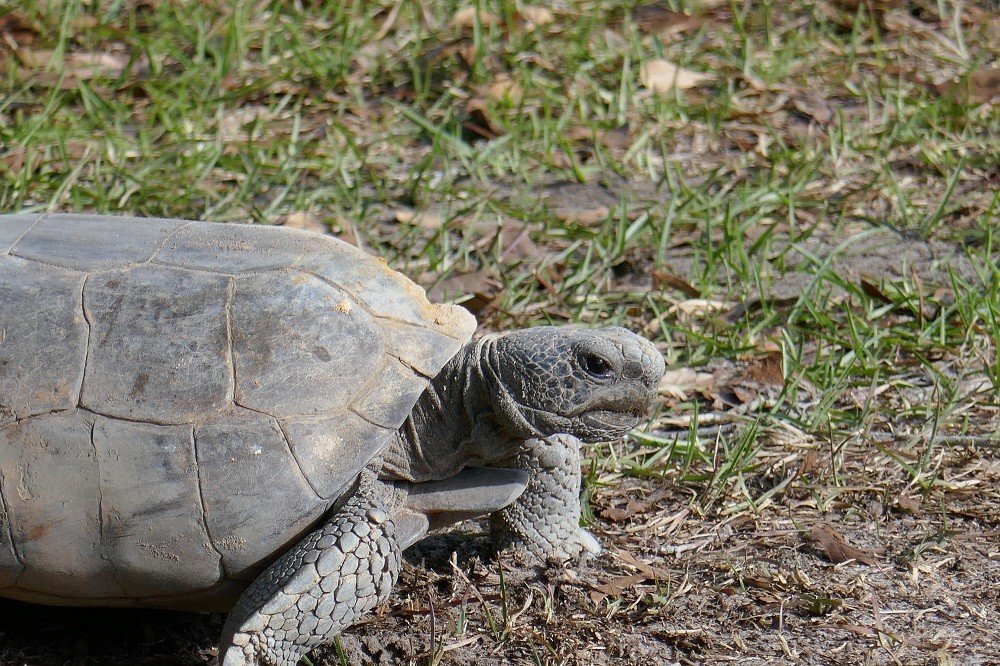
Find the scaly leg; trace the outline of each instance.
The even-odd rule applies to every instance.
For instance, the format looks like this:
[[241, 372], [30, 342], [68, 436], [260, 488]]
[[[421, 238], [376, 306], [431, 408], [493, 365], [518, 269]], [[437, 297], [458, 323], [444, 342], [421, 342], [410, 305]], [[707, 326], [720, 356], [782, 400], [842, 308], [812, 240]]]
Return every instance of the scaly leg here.
[[564, 559], [579, 556], [584, 552], [599, 553], [601, 548], [596, 539], [579, 525], [581, 512], [579, 497], [582, 482], [580, 449], [581, 441], [569, 435], [556, 435], [548, 438], [527, 440], [513, 461], [507, 461], [504, 465], [529, 471], [530, 480], [524, 493], [511, 505], [491, 515], [490, 525], [492, 537], [499, 547], [513, 550], [521, 554], [543, 559], [549, 558]]
[[243, 594], [230, 614], [223, 631], [220, 653], [223, 666], [293, 666], [313, 647], [331, 640], [363, 615], [385, 601], [400, 572], [401, 562], [384, 490], [371, 472], [364, 471], [353, 497], [320, 528], [310, 534], [263, 572]]

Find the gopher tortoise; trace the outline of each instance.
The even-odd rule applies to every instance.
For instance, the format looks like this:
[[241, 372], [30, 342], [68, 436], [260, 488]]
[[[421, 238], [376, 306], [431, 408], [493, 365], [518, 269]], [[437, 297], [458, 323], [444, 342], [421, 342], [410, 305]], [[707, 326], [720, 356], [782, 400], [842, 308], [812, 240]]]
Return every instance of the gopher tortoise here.
[[328, 236], [276, 227], [84, 215], [16, 214], [0, 216], [0, 596], [41, 604], [229, 611], [219, 649], [222, 664], [292, 664], [385, 600], [400, 571], [401, 552], [429, 531], [472, 517], [490, 515], [491, 532], [500, 545], [537, 557], [568, 558], [600, 547], [579, 525], [580, 443], [617, 439], [636, 425], [648, 408], [665, 365], [651, 343], [623, 329], [535, 328], [471, 340], [477, 322], [463, 308], [428, 303], [423, 290], [373, 257]]

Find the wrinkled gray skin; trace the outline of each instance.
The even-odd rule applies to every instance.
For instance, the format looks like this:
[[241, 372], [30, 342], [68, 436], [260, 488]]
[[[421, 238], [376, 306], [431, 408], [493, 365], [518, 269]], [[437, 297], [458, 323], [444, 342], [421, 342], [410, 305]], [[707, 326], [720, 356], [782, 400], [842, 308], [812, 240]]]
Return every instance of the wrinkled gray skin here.
[[[382, 461], [379, 480], [413, 488], [430, 487], [473, 473], [492, 475], [491, 466], [527, 471], [527, 488], [514, 502], [491, 514], [491, 533], [499, 545], [533, 557], [562, 559], [601, 550], [595, 538], [580, 527], [580, 443], [614, 440], [634, 428], [649, 408], [664, 367], [663, 359], [649, 342], [622, 328], [593, 329], [540, 327], [493, 336], [471, 343], [450, 361], [423, 394]], [[380, 493], [374, 474], [365, 473], [355, 494], [330, 522], [284, 556], [250, 587], [231, 614], [222, 639], [232, 644], [223, 663], [227, 666], [249, 663], [293, 664], [312, 647], [331, 638], [386, 599], [399, 571], [399, 552], [430, 530], [470, 516], [442, 497], [430, 511], [418, 501], [392, 510], [391, 493]], [[323, 594], [332, 591], [340, 605], [323, 608]], [[345, 574], [356, 574], [364, 589], [352, 578], [345, 589]], [[315, 617], [328, 618], [332, 607], [334, 619], [314, 622]]]
[[460, 307], [430, 304], [422, 290], [378, 260], [332, 237], [276, 227], [100, 216], [36, 214], [0, 215], [0, 596], [44, 604], [149, 607], [202, 611], [231, 610], [220, 645], [224, 665], [293, 665], [314, 646], [329, 640], [386, 598], [399, 572], [401, 551], [433, 529], [487, 514], [497, 543], [531, 556], [565, 558], [599, 547], [579, 526], [580, 443], [616, 439], [635, 425], [647, 408], [665, 366], [652, 344], [622, 329], [537, 328], [470, 341], [476, 321]]

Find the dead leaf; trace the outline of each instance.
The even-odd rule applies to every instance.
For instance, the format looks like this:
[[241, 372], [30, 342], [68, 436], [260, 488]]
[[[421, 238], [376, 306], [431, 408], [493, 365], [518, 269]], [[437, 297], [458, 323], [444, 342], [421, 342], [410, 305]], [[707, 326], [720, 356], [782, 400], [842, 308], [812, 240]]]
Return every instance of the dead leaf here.
[[648, 34], [668, 35], [696, 29], [704, 23], [702, 18], [688, 15], [672, 10], [665, 6], [665, 3], [657, 2], [636, 7], [632, 12], [631, 18], [640, 30]]
[[658, 93], [668, 92], [675, 89], [686, 90], [713, 81], [715, 77], [681, 68], [666, 60], [660, 59], [655, 59], [643, 63], [640, 68], [640, 81], [644, 87]]
[[743, 376], [743, 381], [758, 385], [783, 386], [784, 382], [783, 369], [783, 356], [781, 352], [777, 351], [752, 360], [749, 364]]
[[667, 271], [659, 270], [654, 270], [652, 274], [652, 285], [654, 290], [663, 291], [669, 288], [679, 290], [689, 297], [696, 298], [702, 295], [700, 291], [686, 280], [675, 274]]
[[515, 104], [520, 101], [523, 95], [523, 90], [518, 83], [512, 80], [509, 76], [503, 75], [486, 87], [483, 94], [487, 98], [494, 101], [501, 101], [510, 104]]
[[316, 232], [324, 234], [328, 232], [328, 227], [323, 221], [321, 217], [313, 213], [302, 211], [297, 211], [287, 215], [280, 223], [282, 226]]
[[650, 503], [631, 500], [629, 500], [624, 509], [620, 509], [613, 507], [609, 507], [601, 511], [602, 516], [616, 522], [622, 521], [640, 513], [644, 512], [650, 508]]
[[13, 48], [23, 47], [31, 47], [38, 44], [40, 34], [19, 9], [0, 17], [0, 42], [5, 42]]
[[619, 596], [625, 590], [645, 582], [647, 578], [645, 574], [636, 574], [617, 578], [600, 585], [596, 586], [595, 590], [590, 593], [591, 600], [595, 603], [599, 603], [609, 596]]
[[2, 165], [12, 174], [20, 173], [24, 166], [27, 150], [24, 148], [18, 148], [6, 153], [0, 153], [0, 165]]
[[876, 560], [872, 555], [847, 543], [845, 536], [828, 525], [814, 525], [809, 534], [809, 539], [820, 545], [830, 561], [837, 564], [853, 560], [862, 564], [873, 565]]
[[524, 22], [524, 27], [530, 30], [552, 23], [554, 16], [550, 10], [544, 7], [536, 6], [524, 6], [519, 10], [518, 15], [520, 19]]
[[473, 141], [477, 139], [493, 139], [503, 134], [503, 128], [491, 119], [486, 100], [479, 98], [471, 98], [466, 104], [467, 119], [461, 124], [466, 131], [464, 138], [469, 141]]
[[673, 313], [683, 313], [689, 315], [703, 315], [728, 309], [732, 304], [722, 301], [708, 299], [692, 298], [675, 304], [671, 306], [668, 312]]
[[690, 368], [681, 368], [665, 372], [658, 386], [658, 392], [661, 396], [674, 398], [680, 400], [687, 400], [690, 392], [695, 391], [704, 394], [711, 393], [714, 383], [714, 376], [710, 373], [698, 372]]
[[[428, 297], [435, 302], [456, 302], [464, 307], [477, 317], [486, 312], [495, 302], [497, 298], [502, 292], [502, 283], [495, 272], [489, 269], [461, 273], [456, 273], [449, 276], [440, 281], [428, 291]], [[434, 278], [431, 274], [427, 278]]]
[[353, 222], [349, 219], [337, 216], [337, 225], [339, 228], [338, 238], [360, 249], [364, 249], [364, 244], [362, 238]]
[[922, 504], [918, 499], [903, 495], [898, 495], [895, 499], [895, 506], [901, 511], [909, 514], [918, 516], [922, 514]]
[[669, 572], [661, 568], [651, 566], [639, 560], [626, 551], [619, 550], [616, 554], [622, 562], [639, 570], [639, 574], [620, 577], [597, 586], [590, 594], [592, 601], [598, 603], [609, 596], [619, 596], [625, 590], [650, 580], [668, 580], [670, 576]]
[[586, 226], [597, 224], [607, 219], [610, 214], [610, 209], [605, 206], [598, 205], [590, 208], [558, 207], [553, 212], [557, 219], [563, 222], [571, 223]]
[[430, 230], [435, 230], [441, 227], [445, 222], [444, 218], [438, 214], [431, 211], [416, 211], [406, 208], [401, 208], [394, 211], [394, 217], [398, 222], [415, 226]]
[[622, 126], [608, 131], [598, 130], [583, 126], [575, 126], [566, 131], [566, 138], [574, 142], [589, 141], [602, 145], [607, 148], [618, 149], [628, 148], [630, 144], [629, 129], [627, 125]]
[[544, 250], [531, 239], [529, 226], [514, 222], [501, 225], [498, 231], [501, 248], [501, 260], [526, 259], [535, 259], [545, 255]]
[[986, 104], [1000, 101], [1000, 68], [979, 69], [970, 75], [967, 80], [956, 83], [948, 83], [938, 86], [939, 91], [947, 93], [957, 102], [961, 104]]
[[818, 98], [797, 98], [791, 102], [793, 106], [798, 112], [810, 117], [818, 123], [825, 125], [831, 123], [834, 119], [834, 113], [825, 100]]
[[474, 27], [478, 16], [479, 23], [484, 27], [493, 26], [499, 23], [498, 17], [488, 12], [480, 11], [475, 7], [465, 7], [455, 12], [450, 21], [449, 25], [454, 28], [465, 29], [470, 29]]
[[[123, 74], [130, 61], [129, 55], [122, 53], [78, 53], [66, 53], [61, 63], [61, 68], [67, 76], [80, 80], [85, 80], [100, 76], [116, 78]], [[21, 50], [18, 55], [24, 65], [29, 68], [34, 69], [49, 67], [60, 68], [58, 63], [53, 59], [55, 52], [47, 50]]]

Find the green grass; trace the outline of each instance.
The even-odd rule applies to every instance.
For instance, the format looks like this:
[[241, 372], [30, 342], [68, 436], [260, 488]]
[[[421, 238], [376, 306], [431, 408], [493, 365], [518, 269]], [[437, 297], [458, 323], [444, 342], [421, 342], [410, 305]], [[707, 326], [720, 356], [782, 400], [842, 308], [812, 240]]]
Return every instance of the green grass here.
[[[458, 3], [316, 2], [303, 11], [286, 2], [0, 2], [0, 15], [12, 37], [0, 52], [0, 210], [74, 210], [278, 223], [291, 213], [308, 212], [335, 234], [357, 234], [364, 246], [430, 287], [452, 276], [485, 269], [503, 285], [481, 323], [498, 329], [541, 323], [623, 324], [651, 333], [671, 365], [701, 367], [714, 360], [758, 358], [766, 340], [783, 350], [785, 384], [769, 405], [732, 439], [641, 437], [643, 454], [602, 458], [608, 474], [656, 475], [680, 465], [700, 504], [755, 501], [741, 476], [754, 471], [760, 424], [784, 422], [832, 447], [865, 446], [893, 420], [910, 433], [886, 446], [918, 457], [893, 457], [915, 483], [934, 483], [926, 428], [952, 435], [987, 431], [977, 412], [1000, 384], [1000, 315], [994, 234], [999, 209], [1000, 115], [991, 104], [962, 104], [936, 83], [965, 80], [998, 56], [983, 24], [946, 1], [916, 3], [909, 18], [935, 26], [931, 34], [903, 31], [885, 18], [835, 3], [731, 3], [704, 10], [696, 1], [663, 4], [708, 19], [698, 27], [671, 36], [647, 35], [630, 18], [633, 3], [587, 2], [556, 10], [553, 23], [531, 29], [519, 19], [519, 2], [480, 0], [476, 22], [464, 29], [448, 25]], [[961, 242], [976, 269], [934, 292], [920, 276], [870, 276], [874, 291], [840, 270], [832, 255], [816, 256], [809, 240], [821, 236], [845, 245], [885, 227], [914, 238]], [[554, 182], [602, 184], [615, 200], [605, 219], [574, 223], [539, 196], [541, 189]], [[653, 96], [638, 83], [641, 64], [657, 56], [717, 78], [711, 85]], [[668, 268], [688, 254], [680, 275], [702, 298], [726, 303], [722, 311], [684, 312], [687, 295], [671, 288], [648, 293], [649, 272]], [[770, 298], [771, 285], [795, 265], [808, 276], [806, 289], [789, 303]], [[393, 212], [402, 208], [435, 211], [443, 222], [433, 228], [397, 222]], [[527, 256], [496, 230], [498, 223], [527, 232], [539, 251]], [[494, 137], [483, 140], [470, 131], [470, 98], [478, 98]], [[930, 382], [935, 400], [915, 404], [897, 400], [902, 388]], [[522, 93], [490, 100], [485, 89], [507, 76]], [[108, 54], [94, 77], [80, 70], [90, 54]], [[990, 388], [970, 391], [963, 379], [986, 376]], [[670, 413], [694, 413], [691, 400], [672, 405]], [[629, 139], [616, 144], [603, 138], [622, 127]], [[740, 303], [751, 306], [733, 318], [724, 314]]]

